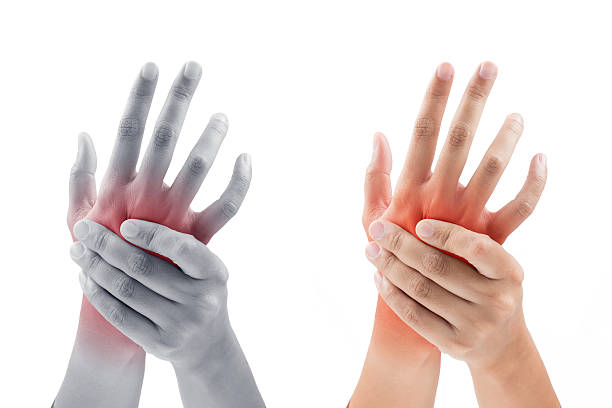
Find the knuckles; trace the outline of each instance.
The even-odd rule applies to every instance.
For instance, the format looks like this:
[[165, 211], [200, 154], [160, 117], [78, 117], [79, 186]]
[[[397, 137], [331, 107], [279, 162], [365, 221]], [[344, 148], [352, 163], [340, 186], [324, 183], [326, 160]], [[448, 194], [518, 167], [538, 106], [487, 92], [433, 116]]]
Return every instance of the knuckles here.
[[422, 300], [430, 297], [432, 288], [431, 283], [427, 278], [421, 277], [414, 277], [409, 283], [409, 287], [412, 295], [416, 298]]
[[415, 140], [419, 141], [423, 140], [427, 141], [434, 137], [436, 130], [436, 122], [432, 118], [428, 117], [419, 117], [415, 124], [413, 133]]
[[193, 155], [189, 157], [187, 163], [187, 167], [192, 175], [197, 176], [201, 175], [207, 172], [210, 167], [210, 164], [202, 156]]
[[385, 251], [383, 251], [383, 253], [379, 256], [381, 256], [381, 260], [379, 262], [380, 267], [379, 265], [381, 271], [386, 271], [384, 272], [390, 273], [393, 269], [395, 265], [395, 257], [391, 254]]
[[502, 170], [504, 166], [504, 161], [499, 157], [494, 155], [490, 155], [485, 161], [484, 170], [485, 173], [490, 176], [495, 176], [499, 174]]
[[193, 90], [189, 87], [179, 83], [175, 83], [172, 87], [170, 91], [172, 98], [180, 102], [187, 102], [190, 100], [193, 93]]
[[134, 280], [127, 276], [119, 276], [114, 279], [113, 283], [113, 287], [119, 297], [124, 298], [129, 298], [133, 297], [135, 288], [135, 284]]
[[104, 251], [108, 248], [110, 237], [108, 233], [104, 231], [98, 231], [98, 232], [94, 237], [92, 244], [95, 251], [99, 253]]
[[176, 133], [175, 127], [168, 123], [159, 123], [155, 129], [153, 137], [153, 142], [156, 147], [160, 149], [164, 149], [168, 148]]
[[225, 199], [222, 205], [222, 212], [224, 216], [228, 219], [229, 219], [236, 215], [238, 211], [239, 207], [235, 201], [230, 199]]
[[456, 123], [451, 129], [448, 138], [448, 142], [451, 148], [457, 149], [463, 147], [466, 143], [470, 137], [471, 132], [470, 128], [467, 124], [461, 123]]
[[468, 97], [474, 102], [477, 103], [483, 103], [487, 98], [487, 94], [485, 90], [481, 87], [477, 85], [473, 84], [470, 84], [467, 88], [465, 94]]
[[389, 234], [387, 240], [390, 251], [394, 253], [401, 251], [404, 246], [404, 238], [403, 231], [398, 229], [394, 228], [393, 233]]
[[151, 274], [153, 267], [153, 263], [146, 254], [140, 253], [135, 254], [131, 255], [128, 261], [128, 266], [130, 271], [132, 275], [137, 276], [146, 276]]
[[441, 253], [439, 252], [428, 251], [422, 258], [422, 264], [425, 272], [429, 275], [442, 277], [448, 274], [450, 266], [448, 259]]
[[124, 117], [120, 122], [118, 133], [119, 133], [119, 141], [131, 141], [136, 138], [139, 133], [140, 129], [140, 122], [137, 118], [129, 117]]

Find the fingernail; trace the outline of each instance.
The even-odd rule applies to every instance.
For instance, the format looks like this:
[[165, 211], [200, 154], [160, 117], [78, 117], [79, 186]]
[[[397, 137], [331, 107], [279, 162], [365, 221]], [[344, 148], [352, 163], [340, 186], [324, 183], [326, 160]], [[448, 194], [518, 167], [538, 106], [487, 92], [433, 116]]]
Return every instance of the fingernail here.
[[380, 253], [380, 249], [379, 245], [374, 242], [370, 242], [366, 248], [366, 254], [369, 258], [373, 259], [377, 257]]
[[546, 167], [547, 163], [547, 158], [545, 154], [541, 153], [540, 153], [538, 157], [538, 159], [540, 163], [543, 167]]
[[416, 231], [419, 236], [424, 238], [428, 238], [433, 236], [434, 234], [434, 228], [432, 224], [428, 222], [424, 221], [420, 221], [417, 225], [416, 227]]
[[77, 157], [81, 157], [80, 156], [84, 151], [84, 146], [86, 142], [86, 137], [87, 137], [85, 132], [81, 132], [78, 136], [78, 146]]
[[369, 230], [370, 234], [375, 240], [379, 240], [383, 238], [385, 234], [385, 228], [383, 223], [379, 221], [374, 221], [370, 226]]
[[127, 220], [121, 224], [120, 229], [121, 235], [125, 238], [132, 238], [137, 236], [139, 228], [138, 227], [134, 222]]
[[382, 281], [382, 276], [379, 270], [375, 270], [377, 271], [374, 274], [374, 278], [375, 284], [377, 288], [380, 288]]
[[493, 63], [489, 62], [485, 62], [481, 64], [479, 74], [481, 78], [488, 80], [493, 79], [496, 75], [497, 71], [497, 67]]
[[246, 164], [250, 166], [252, 164], [251, 159], [251, 158], [250, 154], [247, 153], [243, 153], [242, 155], [242, 159], [244, 162]]
[[148, 81], [152, 81], [153, 80], [157, 77], [158, 73], [158, 69], [156, 65], [152, 62], [148, 62], [142, 67], [141, 72], [141, 77], [146, 80]]
[[521, 125], [523, 125], [523, 119], [521, 115], [517, 113], [514, 113], [509, 116], [510, 119], [515, 121], [519, 123]]
[[82, 289], [84, 291], [86, 290], [87, 280], [87, 278], [82, 270], [79, 273], [79, 282]]
[[198, 63], [191, 61], [187, 63], [186, 64], [184, 68], [184, 76], [190, 80], [194, 80], [199, 78], [201, 74], [201, 67]]
[[86, 250], [86, 246], [81, 242], [77, 242], [73, 243], [70, 249], [70, 254], [73, 259], [78, 259], [82, 257]]
[[442, 81], [447, 81], [448, 79], [449, 81], [452, 76], [453, 72], [453, 68], [451, 64], [445, 62], [445, 63], [440, 64], [437, 68], [436, 73], [437, 78]]
[[374, 134], [373, 139], [372, 156], [371, 161], [373, 161], [376, 159], [378, 151], [378, 141], [380, 133], [378, 132]]
[[82, 220], [78, 222], [74, 226], [73, 230], [74, 234], [77, 239], [82, 240], [86, 238], [88, 234], [90, 229], [88, 224], [86, 220]]
[[229, 122], [227, 116], [223, 113], [219, 113], [221, 112], [217, 113], [216, 113], [211, 116], [211, 121], [215, 120], [221, 122], [227, 126]]

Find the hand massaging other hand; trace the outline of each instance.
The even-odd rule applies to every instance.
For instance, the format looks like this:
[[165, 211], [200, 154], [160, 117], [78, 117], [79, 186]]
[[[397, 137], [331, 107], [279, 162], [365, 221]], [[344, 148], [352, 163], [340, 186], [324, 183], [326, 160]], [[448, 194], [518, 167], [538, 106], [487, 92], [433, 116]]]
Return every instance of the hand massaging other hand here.
[[[178, 232], [158, 224], [140, 220], [126, 220], [119, 230], [128, 242], [101, 225], [88, 220], [81, 220], [75, 226], [74, 231], [79, 240], [71, 247], [71, 256], [82, 269], [79, 279], [85, 295], [96, 309], [111, 323], [146, 351], [171, 362], [175, 370], [184, 407], [212, 406], [217, 407], [263, 407], [264, 403], [258, 390], [247, 362], [230, 325], [227, 307], [227, 271], [220, 259], [209, 250], [207, 246], [190, 235]], [[151, 255], [147, 251], [159, 254], [171, 260], [177, 266]]]
[[[96, 155], [91, 140], [87, 134], [79, 135], [79, 151], [70, 176], [70, 203], [68, 213], [68, 225], [71, 230], [78, 220], [87, 219], [100, 223], [116, 233], [124, 219], [133, 218], [149, 220], [195, 236], [200, 241], [206, 243], [238, 210], [248, 189], [251, 176], [251, 167], [249, 157], [243, 154], [237, 158], [230, 183], [219, 199], [202, 212], [194, 212], [189, 207], [208, 171], [227, 132], [228, 122], [223, 114], [214, 114], [180, 172], [171, 186], [164, 185], [163, 179], [169, 166], [175, 145], [188, 109], [190, 101], [201, 77], [201, 67], [196, 62], [188, 62], [175, 80], [153, 130], [153, 135], [138, 172], [135, 171], [146, 121], [151, 104], [158, 77], [158, 68], [150, 62], [143, 67], [134, 85], [121, 121], [109, 165], [97, 197], [94, 175], [96, 167]], [[82, 319], [91, 320], [98, 329], [93, 337], [111, 335], [120, 346], [129, 347], [131, 342], [114, 329], [92, 309], [84, 298]]]
[[[480, 407], [560, 407], [559, 403], [541, 358], [527, 328], [522, 308], [522, 284], [524, 273], [519, 263], [496, 242], [486, 235], [473, 232], [456, 225], [436, 220], [421, 220], [416, 227], [420, 240], [396, 225], [385, 220], [377, 220], [370, 226], [370, 234], [376, 240], [367, 246], [366, 255], [379, 270], [375, 275], [376, 286], [381, 296], [402, 320], [443, 352], [466, 362], [469, 366]], [[455, 257], [467, 260], [469, 264]]]
[[[191, 99], [201, 76], [201, 66], [189, 61], [183, 68], [174, 82], [153, 130], [153, 136], [137, 173], [136, 168], [144, 129], [158, 77], [157, 67], [150, 62], [142, 68], [132, 90], [121, 121], [110, 163], [97, 197], [94, 177], [96, 158], [91, 139], [85, 134], [79, 135], [79, 151], [70, 176], [70, 202], [67, 219], [70, 230], [79, 220], [87, 219], [100, 228], [108, 228], [106, 235], [97, 235], [96, 248], [105, 248], [105, 239], [120, 233], [120, 223], [129, 218], [139, 218], [168, 226], [182, 233], [193, 235], [201, 243], [206, 243], [239, 209], [250, 184], [251, 167], [248, 155], [241, 155], [236, 161], [233, 174], [228, 186], [217, 201], [201, 212], [192, 211], [189, 207], [214, 159], [227, 130], [227, 119], [221, 114], [214, 115], [190, 154], [185, 164], [171, 186], [165, 185], [163, 181]], [[132, 408], [138, 406], [144, 371], [145, 354], [142, 348], [112, 326], [84, 297], [76, 340], [65, 377], [55, 402], [56, 408], [91, 406], [119, 408]], [[174, 364], [184, 406], [263, 406], [262, 401], [245, 358], [230, 327], [209, 339], [226, 337], [225, 345], [209, 356], [206, 367]], [[107, 302], [101, 308], [108, 318], [123, 329], [117, 320], [123, 315], [106, 308]], [[150, 256], [142, 258], [143, 264], [132, 264], [134, 271], [145, 268]], [[231, 385], [244, 391], [239, 393], [227, 390]], [[213, 350], [204, 342], [199, 345], [205, 350]], [[124, 285], [117, 288], [124, 293], [130, 287]], [[167, 289], [171, 291], [174, 280], [169, 280]], [[157, 350], [157, 355], [171, 357]], [[170, 248], [160, 248], [158, 252], [162, 253]], [[143, 340], [143, 346], [152, 344]]]
[[[364, 228], [368, 231], [370, 224], [378, 218], [387, 219], [414, 234], [417, 222], [424, 218], [438, 219], [457, 224], [476, 232], [483, 233], [500, 243], [528, 217], [535, 207], [544, 188], [546, 177], [546, 160], [541, 153], [532, 159], [528, 177], [523, 187], [516, 197], [497, 212], [490, 212], [485, 207], [511, 157], [523, 129], [523, 121], [519, 114], [509, 115], [467, 186], [462, 186], [459, 181], [480, 118], [497, 73], [496, 65], [486, 62], [481, 64], [469, 84], [452, 121], [449, 133], [435, 169], [431, 171], [439, 130], [452, 82], [453, 70], [449, 63], [440, 65], [427, 91], [423, 105], [417, 119], [410, 147], [394, 193], [392, 195], [389, 174], [391, 170], [391, 153], [387, 142], [382, 134], [376, 134], [373, 159], [367, 171], [365, 189]], [[385, 305], [381, 303], [379, 312], [385, 321], [396, 329], [410, 331]]]
[[[377, 133], [374, 138], [374, 152], [365, 177], [365, 201], [362, 222], [370, 241], [368, 230], [372, 222], [380, 218], [391, 221], [414, 234], [417, 222], [425, 218], [448, 221], [489, 236], [500, 244], [526, 219], [534, 209], [543, 190], [546, 178], [546, 159], [540, 153], [532, 159], [526, 182], [516, 197], [497, 212], [489, 212], [485, 206], [512, 155], [515, 146], [523, 130], [523, 120], [519, 114], [509, 115], [467, 186], [462, 186], [459, 182], [478, 123], [497, 74], [497, 67], [488, 61], [480, 65], [470, 81], [451, 124], [450, 129], [435, 169], [431, 170], [442, 119], [455, 71], [450, 64], [444, 63], [439, 66], [428, 88], [416, 123], [405, 163], [393, 194], [389, 175], [391, 170], [391, 152], [384, 135]], [[359, 383], [351, 401], [351, 407], [384, 406], [395, 404], [417, 406], [432, 406], [434, 397], [439, 369], [439, 351], [415, 332], [398, 317], [379, 296], [370, 347]], [[406, 382], [417, 384], [412, 387]]]

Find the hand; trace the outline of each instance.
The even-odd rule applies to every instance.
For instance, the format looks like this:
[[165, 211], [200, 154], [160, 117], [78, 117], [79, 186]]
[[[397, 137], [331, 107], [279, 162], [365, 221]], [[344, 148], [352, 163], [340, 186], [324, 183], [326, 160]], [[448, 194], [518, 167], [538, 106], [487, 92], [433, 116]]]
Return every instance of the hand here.
[[[85, 133], [79, 136], [79, 152], [71, 173], [68, 224], [70, 228], [80, 219], [88, 219], [101, 223], [118, 234], [121, 221], [130, 218], [147, 219], [195, 236], [200, 241], [206, 243], [238, 210], [248, 189], [251, 176], [250, 162], [247, 155], [242, 155], [237, 159], [230, 183], [220, 199], [203, 211], [194, 213], [189, 207], [208, 171], [227, 132], [228, 123], [224, 114], [214, 114], [210, 121], [172, 185], [165, 185], [163, 179], [169, 166], [173, 151], [191, 100], [201, 76], [201, 67], [196, 63], [190, 62], [185, 65], [173, 84], [153, 131], [153, 136], [141, 164], [140, 171], [136, 173], [135, 168], [139, 155], [141, 142], [158, 75], [157, 67], [152, 62], [145, 65], [135, 83], [122, 118], [109, 166], [100, 189], [100, 195], [96, 197], [95, 178], [96, 157], [91, 140]], [[96, 321], [96, 326], [104, 327], [105, 322], [93, 313], [88, 318]]]
[[[223, 263], [202, 243], [190, 235], [178, 232], [157, 224], [140, 220], [127, 220], [122, 223], [120, 230], [127, 242], [103, 226], [92, 221], [82, 220], [75, 225], [74, 232], [79, 241], [72, 245], [71, 257], [82, 269], [79, 279], [85, 295], [96, 309], [112, 324], [146, 351], [172, 363], [176, 371], [185, 407], [206, 405], [254, 407], [264, 406], [245, 358], [230, 325], [227, 308], [227, 271]], [[171, 260], [175, 265], [153, 256], [149, 252], [159, 254]]]
[[[201, 212], [192, 211], [189, 207], [212, 163], [227, 131], [228, 122], [223, 114], [214, 114], [171, 187], [166, 185], [163, 181], [190, 102], [201, 76], [201, 67], [195, 62], [186, 63], [174, 82], [154, 128], [152, 138], [141, 164], [139, 172], [135, 170], [144, 131], [158, 76], [158, 68], [150, 62], [143, 66], [133, 87], [121, 120], [110, 162], [97, 196], [95, 183], [96, 155], [91, 138], [86, 134], [79, 135], [79, 150], [70, 175], [69, 206], [67, 220], [71, 233], [75, 223], [83, 218], [95, 221], [118, 233], [122, 221], [129, 218], [140, 218], [160, 223], [194, 236], [205, 244], [238, 211], [249, 186], [252, 171], [248, 155], [241, 155], [236, 161], [234, 172], [227, 188], [218, 200]], [[78, 332], [67, 373], [56, 400], [56, 407], [105, 405], [115, 407], [137, 407], [144, 370], [144, 353], [141, 348], [107, 322], [84, 297], [82, 305]], [[82, 393], [82, 387], [88, 387], [89, 393]]]
[[[362, 221], [366, 232], [373, 221], [380, 218], [390, 221], [413, 233], [417, 222], [425, 218], [433, 218], [455, 223], [480, 233], [484, 233], [500, 243], [526, 219], [534, 209], [543, 190], [546, 178], [546, 161], [543, 155], [536, 155], [532, 160], [526, 182], [516, 197], [497, 212], [489, 212], [485, 206], [511, 157], [523, 129], [523, 120], [519, 114], [509, 114], [467, 186], [462, 186], [459, 182], [475, 132], [497, 74], [496, 65], [485, 61], [478, 68], [470, 81], [450, 126], [449, 132], [434, 171], [432, 165], [442, 120], [454, 75], [453, 67], [446, 62], [440, 65], [430, 83], [416, 121], [408, 153], [394, 193], [390, 185], [391, 150], [383, 134], [377, 133], [374, 138], [374, 152], [365, 177], [365, 201]], [[386, 303], [379, 298], [370, 348], [359, 383], [351, 402], [351, 406], [390, 406], [394, 405], [429, 406], [433, 404], [439, 369], [439, 353], [436, 347], [425, 340], [399, 319]], [[382, 378], [403, 378], [393, 382], [397, 387], [379, 386], [392, 383]], [[420, 382], [415, 389], [407, 388], [406, 384]]]
[[[83, 269], [79, 279], [85, 295], [96, 309], [114, 326], [150, 353], [179, 365], [196, 365], [212, 354], [218, 355], [220, 350], [211, 349], [225, 347], [231, 332], [227, 311], [227, 271], [223, 263], [203, 244], [190, 235], [178, 232], [157, 224], [139, 220], [126, 220], [121, 226], [121, 233], [128, 242], [101, 225], [84, 219], [75, 225], [74, 232], [79, 241], [74, 243], [70, 252], [73, 260]], [[176, 266], [145, 251], [156, 253], [172, 260]]]
[[[485, 373], [488, 378], [500, 378], [502, 383], [511, 378], [524, 385], [539, 369], [543, 384], [533, 387], [536, 391], [525, 398], [523, 390], [514, 394], [522, 396], [534, 406], [558, 406], [558, 402], [525, 324], [522, 306], [522, 284], [524, 273], [517, 261], [489, 236], [473, 232], [454, 224], [428, 219], [417, 223], [416, 231], [421, 241], [395, 224], [383, 220], [374, 222], [370, 228], [370, 234], [375, 240], [366, 249], [367, 258], [380, 270], [375, 273], [375, 282], [381, 297], [405, 323], [445, 353], [467, 362], [473, 372]], [[522, 371], [524, 366], [535, 367], [528, 375], [516, 375], [515, 370]], [[495, 400], [494, 406], [500, 406], [501, 401], [512, 401], [511, 393]], [[541, 400], [535, 396], [544, 390], [548, 392]], [[528, 406], [514, 402], [508, 406]], [[470, 265], [454, 257], [460, 257], [468, 261]]]
[[[381, 297], [402, 320], [442, 351], [469, 364], [492, 365], [505, 356], [505, 352], [521, 339], [526, 328], [521, 307], [523, 270], [516, 260], [496, 242], [486, 235], [473, 232], [456, 225], [436, 220], [423, 220], [418, 223], [416, 229], [418, 236], [423, 242], [393, 223], [383, 220], [372, 223], [369, 234], [375, 239], [366, 249], [367, 258], [380, 270], [374, 275]], [[441, 251], [449, 253], [467, 260], [472, 266]]]

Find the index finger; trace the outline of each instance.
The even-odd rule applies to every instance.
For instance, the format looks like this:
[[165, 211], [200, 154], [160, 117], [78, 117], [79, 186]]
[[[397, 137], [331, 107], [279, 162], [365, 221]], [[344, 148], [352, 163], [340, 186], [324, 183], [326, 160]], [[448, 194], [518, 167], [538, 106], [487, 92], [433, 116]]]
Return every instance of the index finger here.
[[147, 287], [163, 296], [177, 301], [181, 299], [183, 294], [187, 293], [194, 282], [175, 266], [130, 244], [104, 226], [89, 220], [83, 220], [74, 225], [74, 236], [88, 248], [100, 255], [107, 263], [124, 272]]
[[501, 279], [509, 277], [509, 273], [519, 272], [520, 268], [514, 258], [504, 250], [502, 246], [486, 235], [474, 232], [457, 225], [437, 220], [426, 219], [419, 222], [416, 227], [416, 232], [421, 239], [428, 244], [463, 258], [471, 264], [483, 275], [492, 279]]
[[227, 272], [224, 265], [218, 257], [209, 250], [206, 246], [191, 235], [175, 231], [165, 226], [142, 220], [130, 219], [123, 222], [120, 228], [122, 235], [130, 242], [140, 247], [168, 258], [178, 265], [186, 274], [196, 279], [214, 279], [227, 280]]

